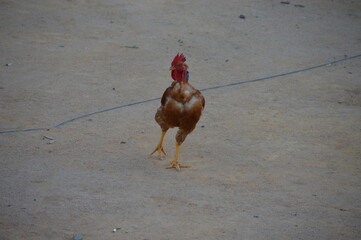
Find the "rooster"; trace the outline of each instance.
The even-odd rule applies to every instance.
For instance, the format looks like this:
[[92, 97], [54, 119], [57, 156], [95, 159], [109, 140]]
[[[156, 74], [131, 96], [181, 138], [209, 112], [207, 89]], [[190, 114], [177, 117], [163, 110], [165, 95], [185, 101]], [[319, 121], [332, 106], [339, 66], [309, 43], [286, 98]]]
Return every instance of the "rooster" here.
[[205, 105], [205, 100], [201, 92], [188, 83], [189, 78], [188, 65], [185, 63], [186, 59], [183, 54], [177, 54], [171, 64], [170, 70], [172, 79], [174, 80], [170, 86], [165, 91], [161, 99], [161, 105], [157, 110], [155, 117], [156, 122], [160, 125], [162, 132], [159, 143], [151, 154], [158, 152], [160, 160], [167, 154], [163, 146], [163, 141], [166, 133], [169, 128], [179, 127], [179, 129], [175, 137], [176, 141], [176, 149], [174, 159], [167, 168], [174, 168], [179, 171], [182, 168], [191, 167], [188, 165], [178, 163], [178, 158], [181, 144], [185, 141], [186, 137], [195, 129], [196, 125], [200, 118]]

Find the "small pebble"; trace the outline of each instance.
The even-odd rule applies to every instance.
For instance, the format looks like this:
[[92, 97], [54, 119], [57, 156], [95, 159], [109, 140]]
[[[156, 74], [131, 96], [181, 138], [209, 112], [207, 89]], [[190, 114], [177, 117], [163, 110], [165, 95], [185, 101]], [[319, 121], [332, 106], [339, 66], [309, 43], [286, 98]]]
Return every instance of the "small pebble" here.
[[75, 235], [74, 237], [73, 235], [73, 240], [82, 240], [83, 239], [82, 235]]
[[115, 228], [111, 231], [114, 232], [115, 232], [121, 229], [120, 227], [116, 228]]
[[138, 49], [140, 47], [133, 45], [135, 46], [124, 46], [125, 48]]
[[43, 136], [43, 139], [52, 140], [54, 140], [54, 138], [49, 136]]
[[239, 17], [240, 19], [244, 19], [247, 18], [243, 15], [240, 15]]

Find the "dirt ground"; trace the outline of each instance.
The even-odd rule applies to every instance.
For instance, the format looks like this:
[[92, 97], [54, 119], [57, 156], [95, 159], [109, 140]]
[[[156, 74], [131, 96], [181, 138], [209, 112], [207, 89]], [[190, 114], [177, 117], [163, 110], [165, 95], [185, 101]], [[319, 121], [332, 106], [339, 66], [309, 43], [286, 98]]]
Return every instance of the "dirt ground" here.
[[[206, 108], [197, 128], [186, 140], [181, 149], [179, 161], [192, 166], [179, 172], [165, 169], [174, 154], [175, 129], [168, 132], [165, 141], [168, 157], [162, 161], [148, 155], [159, 141], [160, 129], [153, 118], [160, 101], [155, 101], [88, 116], [50, 130], [0, 134], [0, 239], [49, 239], [70, 240], [75, 235], [82, 235], [83, 239], [135, 239], [139, 240], [210, 239], [361, 239], [361, 57], [335, 64], [287, 76], [251, 83], [205, 91]], [[190, 83], [199, 88], [252, 79], [311, 66], [361, 53], [361, 1], [341, 0], [289, 0], [289, 4], [276, 0], [229, 0], [225, 1], [157, 0], [90, 0], [22, 1], [0, 0], [0, 78], [0, 130], [47, 127], [80, 114], [136, 101], [159, 97], [171, 82], [169, 68], [171, 60], [179, 52], [185, 53], [190, 69]], [[121, 228], [113, 233], [112, 228]]]

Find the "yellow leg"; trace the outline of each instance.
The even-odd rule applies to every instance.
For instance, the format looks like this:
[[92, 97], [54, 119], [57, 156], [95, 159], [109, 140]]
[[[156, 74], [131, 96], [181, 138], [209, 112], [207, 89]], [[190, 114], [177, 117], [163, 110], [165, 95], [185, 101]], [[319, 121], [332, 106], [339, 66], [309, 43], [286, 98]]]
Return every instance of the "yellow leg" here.
[[178, 163], [178, 159], [180, 150], [180, 146], [177, 142], [176, 144], [176, 150], [175, 154], [174, 159], [170, 164], [167, 168], [166, 166], [167, 169], [173, 168], [176, 168], [176, 170], [180, 171], [180, 168], [187, 168], [191, 166], [183, 164]]
[[162, 161], [163, 157], [162, 155], [164, 154], [165, 157], [167, 154], [164, 148], [163, 147], [163, 143], [166, 132], [167, 131], [162, 131], [162, 134], [158, 145], [157, 146], [150, 155], [151, 155], [157, 151], [158, 151], [159, 155], [159, 157]]

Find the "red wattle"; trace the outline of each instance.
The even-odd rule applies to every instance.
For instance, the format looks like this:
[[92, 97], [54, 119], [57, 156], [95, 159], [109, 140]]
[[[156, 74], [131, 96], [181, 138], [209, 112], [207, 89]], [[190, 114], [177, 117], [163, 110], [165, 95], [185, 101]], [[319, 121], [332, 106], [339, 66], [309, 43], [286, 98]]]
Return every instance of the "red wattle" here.
[[172, 76], [173, 80], [180, 81], [182, 76], [182, 71], [177, 70], [173, 70], [171, 73], [171, 78]]

